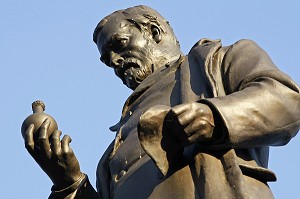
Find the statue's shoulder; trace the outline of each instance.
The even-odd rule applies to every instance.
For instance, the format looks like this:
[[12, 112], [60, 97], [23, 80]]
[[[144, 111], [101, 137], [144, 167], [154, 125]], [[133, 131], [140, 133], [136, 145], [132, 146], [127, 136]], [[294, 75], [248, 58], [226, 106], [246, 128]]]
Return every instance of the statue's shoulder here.
[[259, 60], [269, 59], [267, 54], [257, 43], [252, 40], [248, 39], [242, 39], [228, 46], [222, 46], [222, 43], [220, 39], [215, 40], [206, 38], [203, 38], [198, 41], [191, 49], [188, 55], [191, 60], [195, 59], [198, 63], [202, 63], [203, 67], [207, 63], [212, 59], [216, 60], [214, 67], [218, 66], [219, 68], [222, 64], [227, 63], [229, 64], [235, 62], [239, 63], [247, 57], [251, 62]]
[[227, 48], [225, 49], [234, 48], [249, 48], [247, 49], [256, 48], [260, 48], [258, 44], [254, 41], [250, 39], [241, 39], [231, 45], [227, 46], [222, 46], [222, 44], [221, 39], [216, 39], [202, 38], [193, 45], [190, 52], [197, 48], [210, 48], [216, 46], [219, 48]]
[[261, 47], [254, 41], [250, 39], [243, 39], [239, 40], [230, 46], [230, 50], [235, 51], [241, 51], [239, 50], [247, 51], [251, 51], [259, 49], [261, 49]]
[[246, 57], [247, 57], [247, 61], [252, 62], [250, 63], [261, 60], [270, 60], [270, 58], [268, 54], [254, 41], [250, 39], [241, 39], [236, 42], [228, 47], [228, 48], [224, 57], [227, 61], [231, 63], [235, 60], [235, 61], [240, 60], [240, 62], [243, 58], [244, 62]]

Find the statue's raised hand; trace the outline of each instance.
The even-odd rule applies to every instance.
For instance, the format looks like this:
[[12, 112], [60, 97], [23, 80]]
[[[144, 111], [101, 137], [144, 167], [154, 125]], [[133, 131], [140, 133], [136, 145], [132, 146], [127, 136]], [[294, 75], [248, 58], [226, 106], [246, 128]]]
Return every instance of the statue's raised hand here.
[[34, 124], [29, 125], [26, 131], [24, 139], [25, 139], [25, 146], [27, 150], [44, 171], [50, 178], [54, 184], [57, 189], [63, 189], [71, 185], [77, 181], [83, 174], [81, 173], [79, 163], [77, 159], [69, 145], [71, 141], [71, 136], [65, 135], [60, 141], [61, 131], [55, 130], [49, 138], [48, 130], [50, 125], [50, 120], [46, 119], [42, 124], [38, 131], [35, 134], [37, 133], [38, 139], [34, 139], [34, 132], [35, 127]]

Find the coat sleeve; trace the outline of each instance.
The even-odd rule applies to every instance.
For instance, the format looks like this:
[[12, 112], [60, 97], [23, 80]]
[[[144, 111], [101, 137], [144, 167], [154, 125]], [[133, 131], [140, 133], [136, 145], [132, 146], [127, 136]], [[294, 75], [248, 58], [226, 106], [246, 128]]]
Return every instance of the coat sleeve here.
[[236, 148], [248, 148], [275, 145], [284, 145], [288, 143], [290, 139], [296, 135], [300, 127], [300, 100], [299, 87], [286, 75], [283, 72], [279, 71], [265, 51], [252, 41], [248, 40], [241, 40], [230, 47], [224, 56], [221, 66], [222, 82], [226, 95], [224, 96], [202, 100], [203, 103], [209, 104], [214, 111], [215, 117], [219, 119], [223, 125], [224, 136], [219, 145], [228, 146]]
[[53, 186], [51, 190], [52, 192], [48, 199], [100, 199], [102, 198], [95, 190], [90, 183], [88, 179], [87, 175], [83, 174], [83, 176], [76, 182], [72, 185], [62, 190], [56, 190], [54, 186]]

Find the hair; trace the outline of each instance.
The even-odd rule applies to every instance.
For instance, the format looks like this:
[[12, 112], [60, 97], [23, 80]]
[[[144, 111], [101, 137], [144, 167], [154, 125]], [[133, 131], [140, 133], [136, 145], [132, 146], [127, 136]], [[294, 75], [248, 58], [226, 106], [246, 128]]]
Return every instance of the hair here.
[[174, 33], [172, 28], [167, 20], [164, 19], [158, 12], [151, 8], [147, 6], [141, 5], [133, 7], [132, 7], [122, 10], [120, 10], [116, 11], [102, 19], [98, 24], [95, 29], [93, 35], [93, 40], [96, 44], [98, 35], [101, 31], [107, 22], [113, 17], [118, 15], [122, 16], [126, 20], [133, 24], [136, 27], [142, 32], [145, 31], [150, 31], [151, 25], [155, 24], [156, 26], [160, 27], [160, 28], [164, 34], [169, 34], [177, 45], [179, 46], [179, 43]]

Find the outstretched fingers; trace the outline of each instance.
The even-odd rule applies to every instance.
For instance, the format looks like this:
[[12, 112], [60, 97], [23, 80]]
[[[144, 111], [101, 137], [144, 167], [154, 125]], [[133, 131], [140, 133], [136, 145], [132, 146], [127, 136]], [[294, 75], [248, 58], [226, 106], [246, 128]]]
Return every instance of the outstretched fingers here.
[[34, 159], [37, 163], [41, 165], [43, 161], [42, 160], [40, 155], [39, 154], [39, 147], [34, 141], [34, 134], [35, 128], [34, 124], [30, 124], [28, 128], [25, 133], [25, 147], [29, 153]]
[[40, 128], [39, 136], [38, 140], [40, 148], [42, 152], [42, 155], [47, 157], [49, 159], [51, 158], [52, 152], [51, 147], [50, 149], [50, 144], [48, 135], [48, 131], [50, 124], [50, 120], [47, 118], [43, 123]]
[[62, 139], [61, 143], [62, 155], [66, 158], [67, 158], [73, 155], [73, 151], [70, 147], [69, 144], [70, 144], [72, 140], [70, 136], [68, 135], [64, 135], [64, 137]]
[[35, 144], [34, 141], [33, 137], [34, 129], [34, 127], [35, 129], [34, 124], [30, 124], [25, 133], [25, 147], [30, 154], [33, 155], [34, 153]]
[[55, 130], [52, 135], [51, 146], [51, 148], [53, 155], [57, 156], [57, 157], [61, 155], [61, 144], [60, 137], [62, 133], [61, 131], [57, 130]]

